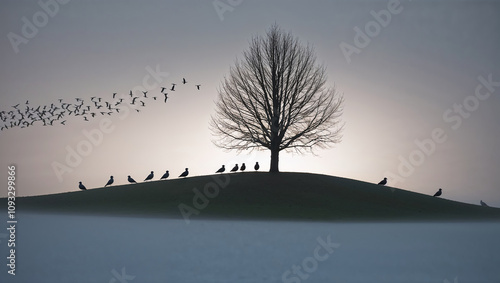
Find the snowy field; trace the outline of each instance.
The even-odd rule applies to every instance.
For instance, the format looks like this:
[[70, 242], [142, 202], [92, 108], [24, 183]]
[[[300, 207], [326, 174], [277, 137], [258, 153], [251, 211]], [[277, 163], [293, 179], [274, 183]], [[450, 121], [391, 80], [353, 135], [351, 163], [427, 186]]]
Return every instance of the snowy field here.
[[[354, 282], [500, 282], [500, 223], [403, 223], [399, 224], [355, 223], [266, 222], [256, 221], [193, 221], [188, 225], [182, 220], [19, 214], [16, 229], [16, 276], [7, 274], [8, 238], [6, 230], [0, 232], [0, 251], [2, 255], [0, 282], [108, 282], [113, 283], [164, 282]], [[1, 221], [5, 224], [7, 219], [3, 217]]]

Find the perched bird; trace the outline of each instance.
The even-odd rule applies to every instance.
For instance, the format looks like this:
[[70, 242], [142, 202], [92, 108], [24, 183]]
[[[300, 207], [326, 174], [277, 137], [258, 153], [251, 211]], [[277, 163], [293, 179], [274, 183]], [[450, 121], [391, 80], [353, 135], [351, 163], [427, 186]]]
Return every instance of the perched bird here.
[[379, 185], [386, 185], [387, 183], [387, 178], [383, 177], [385, 178], [377, 184]]
[[244, 164], [243, 162], [240, 168], [241, 171], [244, 171], [246, 168], [245, 162]]
[[164, 173], [160, 180], [163, 179], [165, 179], [169, 177], [169, 172], [167, 169], [166, 173]]
[[83, 190], [87, 190], [85, 186], [83, 185], [81, 181], [79, 183], [79, 189]]
[[151, 180], [152, 179], [154, 175], [153, 171], [151, 171], [151, 172], [146, 178], [144, 181]]
[[481, 206], [488, 207], [488, 205], [484, 202], [481, 200], [480, 201]]
[[258, 171], [260, 167], [260, 165], [258, 163], [257, 161], [254, 167], [255, 170]]
[[189, 172], [188, 173], [188, 168], [184, 169], [186, 170], [178, 177], [184, 177], [188, 176]]
[[231, 172], [235, 172], [238, 171], [239, 167], [238, 168], [238, 164], [234, 164], [236, 165], [231, 169]]
[[439, 196], [443, 195], [442, 194], [442, 189], [440, 188], [434, 195], [434, 197]]
[[199, 84], [195, 86], [198, 88], [196, 89], [200, 90], [200, 86], [202, 85]]
[[129, 174], [128, 178], [128, 182], [133, 183], [137, 183]]
[[106, 183], [105, 187], [109, 185], [113, 184], [114, 181], [113, 176], [110, 176], [110, 178], [108, 182]]
[[225, 165], [221, 165], [223, 166], [217, 170], [216, 173], [223, 173], [225, 170]]

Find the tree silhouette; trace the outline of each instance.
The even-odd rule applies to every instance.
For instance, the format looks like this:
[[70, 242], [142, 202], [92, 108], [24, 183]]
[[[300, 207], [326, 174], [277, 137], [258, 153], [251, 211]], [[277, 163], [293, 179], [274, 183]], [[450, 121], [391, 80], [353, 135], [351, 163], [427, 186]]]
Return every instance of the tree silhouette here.
[[241, 151], [249, 149], [270, 149], [271, 155], [270, 172], [279, 172], [279, 151], [284, 150], [294, 150], [300, 153], [307, 151], [313, 152], [314, 147], [324, 148], [341, 141], [341, 131], [343, 127], [340, 123], [343, 103], [343, 96], [337, 93], [334, 88], [326, 86], [326, 67], [316, 64], [316, 57], [311, 47], [301, 45], [298, 39], [280, 29], [278, 25], [273, 25], [265, 35], [252, 37], [249, 48], [243, 53], [243, 60], [236, 60], [234, 66], [230, 68], [229, 76], [224, 78], [219, 93], [215, 114], [211, 117], [210, 126], [212, 132], [217, 138], [214, 142], [216, 146], [224, 149]]

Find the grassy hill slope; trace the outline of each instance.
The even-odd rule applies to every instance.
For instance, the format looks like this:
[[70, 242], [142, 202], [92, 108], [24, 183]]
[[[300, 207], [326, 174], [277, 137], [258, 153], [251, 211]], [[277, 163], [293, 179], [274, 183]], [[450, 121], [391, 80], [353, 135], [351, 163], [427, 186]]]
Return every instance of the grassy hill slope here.
[[[185, 204], [184, 208], [193, 212], [189, 219], [211, 218], [312, 220], [325, 221], [418, 221], [441, 220], [500, 220], [500, 209], [472, 205], [407, 191], [344, 178], [322, 175], [302, 173], [282, 173], [247, 172], [230, 174], [204, 176], [108, 187], [50, 195], [17, 198], [17, 211], [30, 210], [63, 213], [79, 213], [183, 218], [178, 205]], [[204, 197], [194, 193], [195, 187], [202, 195], [206, 188], [209, 195]], [[6, 202], [4, 198], [0, 203], [5, 208]]]

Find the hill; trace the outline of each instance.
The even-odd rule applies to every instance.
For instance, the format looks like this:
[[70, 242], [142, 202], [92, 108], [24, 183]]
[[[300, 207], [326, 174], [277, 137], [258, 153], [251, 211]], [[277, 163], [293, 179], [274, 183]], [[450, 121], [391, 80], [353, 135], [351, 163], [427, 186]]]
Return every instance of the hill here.
[[[500, 220], [500, 209], [467, 204], [394, 188], [386, 187], [350, 179], [323, 175], [303, 173], [280, 173], [246, 172], [229, 174], [194, 177], [116, 186], [41, 196], [23, 197], [17, 199], [17, 211], [25, 210], [60, 213], [77, 213], [178, 218], [185, 216], [192, 220], [206, 218], [237, 219], [264, 219], [334, 221], [397, 221]], [[3, 198], [0, 205], [5, 207], [6, 202]]]

